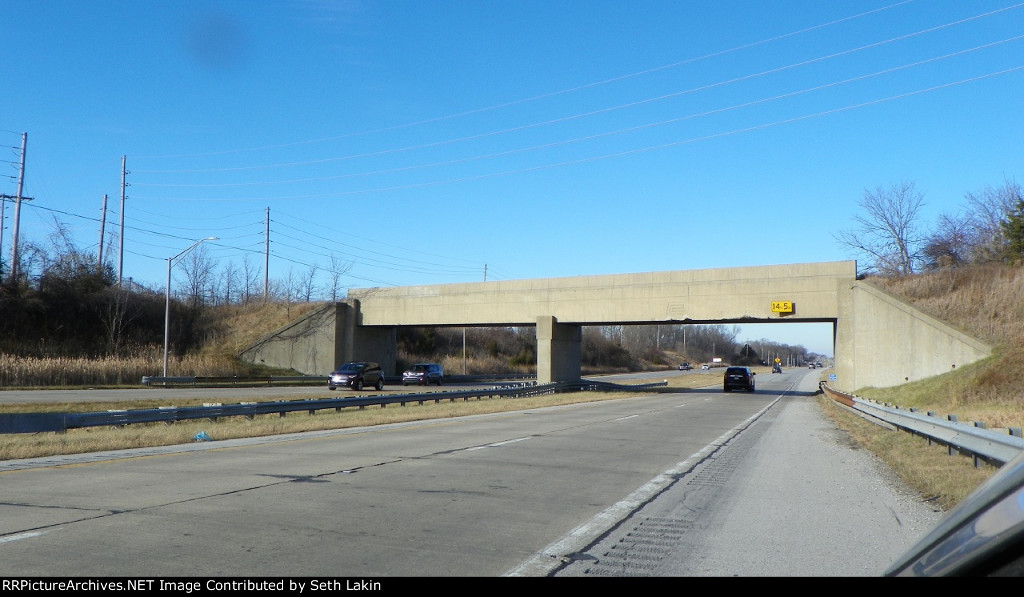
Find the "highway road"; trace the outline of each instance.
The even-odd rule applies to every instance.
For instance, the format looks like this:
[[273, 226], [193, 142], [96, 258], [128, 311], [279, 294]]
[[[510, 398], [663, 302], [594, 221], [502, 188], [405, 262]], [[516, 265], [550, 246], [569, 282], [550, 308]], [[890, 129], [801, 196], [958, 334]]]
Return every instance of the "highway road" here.
[[[375, 394], [371, 389], [361, 393], [345, 389], [334, 391], [327, 390], [325, 377], [324, 384], [315, 386], [287, 386], [283, 385], [248, 387], [238, 387], [142, 386], [135, 388], [111, 389], [56, 389], [48, 390], [26, 389], [7, 389], [0, 391], [0, 404], [84, 403], [117, 401], [138, 402], [141, 409], [172, 401], [186, 399], [200, 399], [218, 402], [239, 402], [278, 399], [288, 400], [334, 398]], [[657, 381], [676, 375], [708, 375], [709, 384], [717, 382], [721, 372], [693, 371], [688, 372], [668, 371], [592, 376], [587, 378], [625, 384]], [[390, 394], [405, 392], [436, 391], [448, 389], [464, 390], [517, 382], [447, 383], [441, 386], [404, 386], [399, 383], [392, 383], [385, 386], [383, 393]]]
[[0, 576], [203, 576], [358, 578], [548, 576], [875, 576], [931, 527], [940, 515], [898, 484], [864, 451], [854, 449], [816, 409], [816, 372], [795, 369], [759, 380], [757, 393], [723, 393], [719, 387], [525, 411], [372, 427], [0, 463]]

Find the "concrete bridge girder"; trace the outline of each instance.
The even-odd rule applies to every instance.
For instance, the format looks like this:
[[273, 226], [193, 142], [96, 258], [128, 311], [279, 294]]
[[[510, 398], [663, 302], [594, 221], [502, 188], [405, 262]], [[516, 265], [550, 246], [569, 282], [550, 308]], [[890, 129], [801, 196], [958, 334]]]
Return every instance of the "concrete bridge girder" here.
[[[350, 360], [376, 360], [392, 375], [397, 362], [396, 329], [402, 326], [431, 327], [537, 326], [538, 382], [573, 381], [580, 378], [582, 325], [813, 321], [834, 323], [835, 388], [848, 391], [867, 386], [887, 387], [948, 371], [953, 364], [967, 364], [991, 354], [991, 348], [856, 279], [856, 261], [834, 262], [560, 278], [350, 290], [348, 302], [332, 303], [278, 331], [243, 352], [242, 359], [277, 363], [308, 374], [326, 374], [338, 364]], [[774, 310], [782, 302], [792, 306], [791, 313]], [[904, 347], [913, 353], [898, 354]]]

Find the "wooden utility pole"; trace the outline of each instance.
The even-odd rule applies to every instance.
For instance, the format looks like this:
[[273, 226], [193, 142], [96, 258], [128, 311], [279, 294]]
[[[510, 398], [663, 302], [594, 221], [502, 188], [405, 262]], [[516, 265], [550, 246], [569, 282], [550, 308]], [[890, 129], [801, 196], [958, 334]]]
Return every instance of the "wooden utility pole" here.
[[98, 273], [103, 271], [103, 251], [106, 215], [107, 211], [107, 202], [108, 196], [104, 193], [102, 204], [99, 237], [97, 260], [98, 268]]
[[126, 196], [126, 187], [127, 185], [125, 181], [127, 172], [126, 169], [126, 156], [123, 155], [121, 162], [121, 201], [120, 208], [119, 245], [118, 268], [118, 286], [121, 287], [123, 272], [123, 261], [124, 239], [125, 234], [124, 225], [125, 202]]
[[16, 282], [18, 274], [19, 258], [18, 252], [19, 234], [20, 212], [22, 197], [24, 178], [25, 159], [27, 142], [27, 133], [22, 133], [22, 139], [20, 165], [15, 204], [14, 221], [11, 258], [11, 272], [10, 279]]
[[266, 208], [265, 252], [264, 275], [264, 299], [265, 301], [269, 299], [269, 246], [270, 242], [269, 238], [270, 232], [270, 207]]

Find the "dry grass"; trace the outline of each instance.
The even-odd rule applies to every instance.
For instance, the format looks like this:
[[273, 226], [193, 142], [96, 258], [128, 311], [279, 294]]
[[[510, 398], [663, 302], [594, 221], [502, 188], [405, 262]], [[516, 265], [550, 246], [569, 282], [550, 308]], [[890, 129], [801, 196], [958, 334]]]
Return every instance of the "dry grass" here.
[[822, 396], [819, 400], [824, 413], [829, 417], [857, 443], [877, 456], [909, 486], [914, 488], [923, 499], [944, 510], [951, 508], [962, 500], [982, 482], [996, 472], [996, 468], [988, 465], [974, 466], [973, 458], [950, 453], [946, 448], [905, 432], [889, 430], [849, 412], [828, 398]]
[[1024, 393], [1021, 389], [1021, 373], [1024, 369], [1024, 346], [1006, 346], [998, 348], [992, 357], [939, 376], [892, 388], [865, 388], [855, 392], [858, 396], [907, 408], [913, 407], [923, 411], [934, 411], [944, 415], [954, 414], [962, 421], [981, 421], [991, 428], [1024, 427]]
[[211, 337], [205, 339], [204, 344], [228, 355], [234, 355], [267, 335], [316, 309], [324, 303], [296, 303], [269, 301], [240, 305], [227, 305], [214, 307], [214, 313], [219, 325]]
[[1024, 267], [999, 264], [968, 267], [897, 278], [868, 278], [866, 281], [929, 314], [977, 338], [997, 346], [1019, 345], [1024, 336]]
[[[212, 309], [217, 323], [206, 342], [208, 348], [199, 353], [180, 356], [170, 355], [168, 361], [169, 374], [176, 376], [220, 376], [245, 375], [250, 372], [233, 357], [237, 352], [275, 330], [318, 307], [319, 303], [298, 303], [269, 302], [244, 305], [219, 306]], [[137, 387], [145, 376], [160, 376], [163, 372], [163, 347], [150, 347], [130, 357], [111, 357], [100, 359], [68, 358], [25, 358], [0, 353], [0, 387], [60, 388], [65, 387]]]
[[[567, 393], [516, 399], [486, 398], [476, 400], [439, 402], [410, 402], [403, 406], [351, 408], [338, 412], [331, 410], [318, 411], [314, 414], [293, 413], [285, 417], [274, 415], [260, 415], [250, 420], [243, 417], [185, 421], [169, 424], [147, 424], [126, 426], [121, 428], [93, 428], [75, 429], [62, 433], [14, 434], [0, 435], [0, 460], [27, 458], [98, 451], [192, 443], [197, 433], [204, 431], [214, 440], [255, 437], [320, 430], [337, 429], [499, 412], [506, 412], [576, 403], [622, 398], [631, 395], [623, 393]], [[118, 407], [113, 403], [94, 403], [82, 407], [86, 412]]]
[[[138, 387], [143, 377], [162, 375], [163, 361], [162, 350], [154, 348], [132, 357], [111, 357], [99, 359], [71, 358], [43, 358], [17, 357], [0, 353], [0, 387], [11, 388], [52, 388], [85, 387], [101, 388], [112, 387]], [[239, 374], [237, 363], [225, 355], [201, 354], [168, 358], [168, 366], [173, 375], [188, 376], [226, 376]]]

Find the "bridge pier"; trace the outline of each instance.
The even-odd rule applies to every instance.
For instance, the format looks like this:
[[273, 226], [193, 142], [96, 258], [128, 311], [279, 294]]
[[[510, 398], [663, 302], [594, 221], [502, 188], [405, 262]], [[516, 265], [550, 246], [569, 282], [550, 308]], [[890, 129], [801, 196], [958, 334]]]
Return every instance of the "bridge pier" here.
[[542, 384], [565, 381], [578, 381], [581, 377], [581, 351], [582, 327], [578, 325], [560, 324], [554, 316], [538, 316], [536, 325], [537, 343], [537, 383]]

